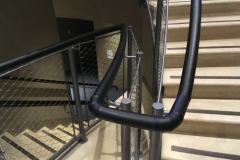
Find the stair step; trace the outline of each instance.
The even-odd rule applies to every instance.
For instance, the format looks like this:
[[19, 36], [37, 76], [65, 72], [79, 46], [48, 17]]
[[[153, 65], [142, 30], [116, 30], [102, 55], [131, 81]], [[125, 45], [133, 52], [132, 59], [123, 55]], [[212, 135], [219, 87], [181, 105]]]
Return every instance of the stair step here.
[[[208, 99], [210, 100], [204, 99], [192, 99], [188, 107], [188, 109], [185, 115], [183, 123], [175, 131], [184, 132], [188, 132], [192, 134], [201, 134], [214, 135], [224, 137], [240, 137], [240, 128], [235, 126], [240, 125], [240, 100], [218, 100]], [[164, 110], [170, 110], [175, 100], [176, 99], [172, 99], [164, 98], [163, 101], [164, 106]]]
[[[240, 67], [208, 67], [206, 68], [197, 68], [195, 76], [193, 91], [192, 96], [194, 98], [208, 99], [213, 98], [219, 99], [217, 98], [232, 99], [239, 99], [240, 97]], [[182, 70], [182, 68], [172, 68], [170, 69], [165, 69], [164, 74], [163, 82], [164, 88], [164, 97], [175, 98], [177, 94], [181, 76]]]
[[25, 138], [23, 139], [19, 139], [13, 136], [7, 132], [6, 132], [1, 136], [1, 140], [2, 139], [6, 141], [12, 145], [12, 147], [14, 147], [21, 151], [21, 152], [25, 154], [25, 156], [29, 157], [31, 159], [45, 159], [49, 157], [50, 154], [51, 156], [51, 152], [50, 152], [46, 150], [41, 146], [36, 143], [30, 139]]
[[44, 127], [39, 131], [36, 133], [40, 135], [45, 135], [45, 136], [47, 135], [63, 144], [65, 144], [70, 141], [73, 137], [61, 131], [56, 128], [55, 128], [52, 130], [46, 127]]
[[217, 138], [213, 137], [206, 137], [198, 136], [186, 135], [174, 134], [165, 133], [163, 134], [162, 147], [163, 145], [162, 152], [162, 159], [167, 159], [171, 160], [174, 159], [183, 160], [187, 159], [202, 160], [229, 159], [240, 159], [240, 150], [239, 146], [240, 144], [240, 140], [238, 139]]
[[[200, 41], [199, 53], [198, 60], [198, 67], [217, 67], [238, 66], [240, 61], [240, 40], [239, 38], [237, 39], [226, 39], [210, 40]], [[179, 68], [183, 66], [184, 59], [186, 51], [186, 47], [187, 43], [186, 41], [182, 42], [171, 42], [167, 44], [167, 50], [166, 54], [165, 67], [168, 68]]]
[[[231, 0], [225, 1], [227, 0], [213, 0], [211, 1], [207, 0], [203, 0], [202, 3], [202, 17], [208, 17], [223, 16], [227, 17], [228, 16], [239, 15], [240, 11], [239, 9], [240, 5], [240, 0]], [[174, 1], [170, 0], [169, 7], [169, 18], [170, 20], [177, 19], [189, 18], [190, 14], [190, 2], [189, 0], [179, 1]], [[151, 9], [154, 21], [155, 22], [157, 1], [151, 1], [150, 4]]]
[[26, 160], [30, 160], [30, 158], [25, 155], [22, 150], [19, 150], [12, 145], [5, 141], [4, 139], [0, 138], [0, 143], [2, 147], [1, 148], [3, 152], [4, 150], [4, 154], [7, 159], [13, 159]]
[[44, 143], [43, 143], [36, 138], [27, 133], [22, 133], [24, 134], [20, 134], [16, 136], [17, 139], [23, 143], [22, 146], [23, 148], [23, 145], [28, 146], [29, 149], [28, 150], [34, 151], [35, 149], [35, 152], [41, 154], [41, 156], [39, 155], [38, 159], [46, 159], [52, 156], [54, 152], [56, 151], [52, 149], [52, 148], [48, 146]]
[[[235, 34], [238, 33], [240, 33], [240, 18], [237, 19], [239, 20], [228, 22], [230, 21], [223, 21], [219, 22], [217, 21], [206, 23], [202, 23], [201, 26], [200, 40], [206, 40], [225, 39], [230, 39], [239, 38], [240, 36], [239, 34]], [[185, 23], [181, 24], [176, 24], [168, 25], [168, 42], [185, 41], [187, 41], [189, 25], [188, 23]]]
[[[216, 22], [214, 23], [219, 22], [221, 24], [220, 22], [227, 22], [232, 23], [230, 22], [240, 21], [240, 16], [238, 15], [232, 15], [234, 16], [229, 16], [223, 17], [225, 16], [208, 17], [202, 17], [201, 19], [201, 23], [202, 25], [205, 24], [213, 23]], [[169, 26], [176, 26], [184, 24], [189, 24], [189, 20], [191, 19], [187, 18], [182, 18], [184, 19], [179, 19], [169, 20], [168, 23]]]
[[[68, 134], [69, 135], [74, 136], [74, 132], [72, 127], [65, 127], [61, 125], [59, 125], [55, 128], [63, 132]], [[75, 134], [78, 135], [79, 134], [79, 130], [75, 127]], [[72, 126], [71, 124], [70, 126]]]
[[[58, 151], [63, 145], [63, 144], [59, 142], [45, 134], [41, 135], [38, 134], [33, 132], [28, 129], [26, 130], [21, 134], [26, 134], [26, 133], [31, 136], [43, 143], [45, 144], [52, 149], [56, 151]], [[54, 154], [54, 151], [53, 152]]]

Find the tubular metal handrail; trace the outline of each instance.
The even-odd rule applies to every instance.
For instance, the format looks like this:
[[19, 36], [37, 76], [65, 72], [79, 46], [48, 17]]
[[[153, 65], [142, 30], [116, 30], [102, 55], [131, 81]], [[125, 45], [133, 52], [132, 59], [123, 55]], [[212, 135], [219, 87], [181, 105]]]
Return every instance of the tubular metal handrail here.
[[[161, 131], [171, 131], [180, 125], [183, 120], [185, 114], [189, 103], [191, 99], [192, 90], [193, 86], [198, 54], [201, 20], [201, 0], [191, 0], [191, 7], [190, 22], [188, 40], [185, 59], [182, 74], [178, 95], [172, 108], [170, 112], [166, 116], [162, 117], [140, 114], [108, 108], [102, 105], [106, 96], [108, 89], [112, 83], [120, 66], [123, 54], [124, 54], [125, 45], [120, 46], [119, 47], [116, 55], [103, 80], [91, 98], [89, 108], [92, 113], [97, 117], [106, 120], [116, 123], [142, 129]], [[122, 33], [120, 41], [120, 45], [125, 41], [126, 34], [125, 29]]]

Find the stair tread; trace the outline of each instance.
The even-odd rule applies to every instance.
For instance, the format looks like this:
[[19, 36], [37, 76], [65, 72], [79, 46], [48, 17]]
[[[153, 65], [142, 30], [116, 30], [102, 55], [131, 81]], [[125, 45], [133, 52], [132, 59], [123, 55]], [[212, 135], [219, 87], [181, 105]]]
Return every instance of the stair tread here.
[[[226, 25], [226, 23], [230, 23], [231, 25], [231, 22], [234, 26], [235, 23], [233, 22], [237, 22], [240, 21], [240, 16], [238, 15], [233, 15], [229, 16], [223, 16], [207, 17], [202, 17], [201, 20], [201, 24], [202, 26], [213, 25]], [[168, 24], [170, 28], [175, 25], [180, 26], [178, 25], [182, 25], [186, 26], [189, 25], [189, 18], [181, 18], [177, 19], [170, 19], [168, 22]]]
[[43, 134], [47, 135], [44, 133], [40, 133], [44, 130], [57, 137], [65, 142], [69, 142], [73, 137], [66, 134], [60, 131], [55, 128], [52, 130], [46, 127], [43, 127], [40, 131], [36, 132], [40, 135], [45, 135]]
[[[212, 85], [212, 86], [216, 85], [227, 86], [231, 85], [232, 86], [240, 86], [240, 67], [207, 67], [205, 68], [197, 68], [196, 71], [194, 83], [194, 85]], [[173, 68], [169, 69], [165, 69], [164, 72], [164, 77], [163, 82], [164, 86], [169, 85], [178, 85], [180, 82], [180, 77], [182, 73], [182, 68]], [[178, 76], [176, 77], [171, 77], [173, 76]]]
[[[206, 23], [202, 22], [201, 27], [200, 40], [208, 40], [227, 39], [235, 39], [240, 38], [240, 34], [236, 34], [240, 32], [240, 20], [235, 20], [233, 21], [214, 21]], [[172, 42], [187, 41], [188, 35], [189, 23], [181, 23], [177, 24], [168, 25], [168, 35], [167, 40], [168, 42]], [[155, 23], [154, 21], [154, 25], [155, 27]]]
[[[200, 41], [199, 48], [199, 54], [203, 53], [206, 54], [219, 53], [217, 54], [226, 53], [240, 53], [240, 38], [235, 38], [237, 39], [224, 39], [208, 40], [204, 40]], [[183, 42], [168, 42], [167, 45], [167, 55], [179, 55], [179, 54], [183, 55], [184, 54], [185, 56], [187, 42], [185, 41], [181, 41]]]
[[22, 160], [22, 159], [26, 160], [30, 160], [31, 159], [27, 157], [27, 156], [17, 149], [1, 138], [0, 139], [0, 143], [2, 147], [1, 147], [5, 153], [4, 155], [8, 158], [11, 159], [18, 159]]
[[[209, 0], [211, 1], [207, 0], [202, 0], [202, 3], [203, 5], [208, 4], [218, 4], [220, 3], [225, 4], [232, 3], [236, 3], [240, 2], [240, 0], [227, 0], [229, 1], [223, 0], [211, 0], [213, 1]], [[190, 5], [190, 1], [192, 0], [170, 0], [169, 3], [170, 8], [172, 6], [188, 6]], [[150, 6], [155, 7], [157, 6], [157, 1], [151, 1], [149, 2]]]
[[[71, 134], [74, 134], [73, 129], [72, 127], [64, 127], [63, 125], [59, 125], [56, 127], [57, 129], [60, 128], [67, 132]], [[75, 134], [78, 135], [79, 134], [79, 130], [75, 129]]]
[[43, 143], [57, 151], [58, 150], [63, 146], [63, 144], [58, 142], [59, 141], [57, 141], [46, 135], [40, 135], [35, 133], [28, 129], [25, 130], [25, 131], [20, 134], [22, 134], [27, 133], [33, 137], [37, 139]]
[[49, 157], [52, 153], [48, 151], [41, 146], [36, 143], [30, 139], [29, 138], [27, 139], [28, 138], [19, 139], [19, 136], [18, 138], [13, 136], [7, 132], [3, 133], [1, 137], [4, 136], [5, 136], [11, 140], [11, 141], [15, 143], [19, 146], [26, 150], [26, 151], [30, 153], [37, 158], [42, 159]]
[[[208, 28], [212, 27], [210, 28], [221, 27], [234, 27], [234, 26], [238, 27], [240, 24], [240, 20], [238, 19], [235, 21], [213, 21], [206, 23], [205, 24], [202, 20], [201, 27], [201, 28], [210, 27]], [[168, 28], [169, 30], [174, 29], [189, 28], [189, 23], [180, 23], [178, 24], [168, 24]], [[154, 24], [155, 26], [155, 23]]]
[[[240, 100], [224, 100], [204, 99], [192, 99], [188, 107], [189, 110], [191, 110], [189, 113], [187, 110], [184, 120], [195, 121], [204, 121], [214, 123], [225, 123], [240, 124], [240, 116], [236, 116], [236, 114], [240, 114]], [[163, 99], [164, 109], [166, 110], [170, 110], [175, 100], [176, 99], [169, 98], [165, 98]], [[196, 110], [195, 111], [197, 112], [190, 112], [192, 111]]]
[[238, 147], [240, 144], [240, 140], [236, 139], [219, 138], [198, 136], [187, 135], [175, 134], [165, 133], [163, 134], [162, 143], [162, 159], [188, 159], [201, 160], [203, 159], [210, 160], [218, 158], [221, 159], [240, 159], [240, 148]]
[[[239, 11], [240, 1], [238, 0], [227, 0], [229, 1], [223, 0], [205, 0], [207, 1], [202, 1], [202, 20], [206, 19], [204, 18], [219, 17], [219, 16], [224, 17], [232, 16], [234, 15], [239, 16], [240, 10]], [[190, 10], [190, 1], [184, 1], [179, 1], [171, 2], [170, 0], [169, 7], [169, 19], [170, 21], [175, 20], [182, 19], [182, 18], [186, 19], [188, 18], [189, 20]], [[154, 22], [156, 19], [156, 15], [157, 3], [158, 2], [154, 1], [149, 2], [152, 14], [152, 15]]]
[[[22, 142], [21, 147], [27, 146], [26, 147], [27, 150], [35, 151], [37, 153], [41, 153], [40, 154], [38, 157], [36, 153], [36, 158], [37, 157], [41, 159], [46, 159], [50, 157], [52, 157], [50, 156], [54, 154], [48, 150], [44, 147], [40, 145], [36, 142], [23, 134], [20, 134], [16, 136], [17, 139]], [[34, 153], [33, 151], [32, 153]]]

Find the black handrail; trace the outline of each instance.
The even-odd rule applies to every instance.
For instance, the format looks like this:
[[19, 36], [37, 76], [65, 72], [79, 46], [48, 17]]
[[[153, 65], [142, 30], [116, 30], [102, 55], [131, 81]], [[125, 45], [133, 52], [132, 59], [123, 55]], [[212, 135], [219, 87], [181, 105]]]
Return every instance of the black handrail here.
[[116, 31], [121, 29], [121, 28], [125, 26], [122, 23], [121, 25], [117, 25], [109, 27], [86, 33], [75, 37], [65, 41], [57, 43], [41, 49], [28, 53], [13, 59], [7, 61], [0, 64], [0, 75], [12, 69], [14, 69], [20, 66], [35, 60], [39, 58], [41, 58], [60, 51], [67, 48], [72, 45], [74, 45], [81, 41], [91, 40], [91, 39], [96, 37], [107, 33]]
[[[109, 87], [112, 83], [120, 66], [122, 56], [125, 48], [122, 46], [119, 46], [117, 53], [109, 69], [100, 85], [91, 98], [90, 102], [89, 109], [96, 117], [116, 123], [127, 125], [132, 127], [150, 130], [163, 131], [172, 131], [182, 123], [185, 114], [189, 103], [191, 99], [192, 90], [193, 86], [198, 54], [199, 43], [201, 23], [201, 0], [191, 0], [191, 10], [189, 31], [187, 47], [181, 81], [177, 97], [170, 112], [166, 116], [162, 117], [140, 114], [118, 110], [110, 108], [105, 107], [103, 104], [105, 98]], [[125, 31], [120, 40], [120, 45], [125, 41]]]

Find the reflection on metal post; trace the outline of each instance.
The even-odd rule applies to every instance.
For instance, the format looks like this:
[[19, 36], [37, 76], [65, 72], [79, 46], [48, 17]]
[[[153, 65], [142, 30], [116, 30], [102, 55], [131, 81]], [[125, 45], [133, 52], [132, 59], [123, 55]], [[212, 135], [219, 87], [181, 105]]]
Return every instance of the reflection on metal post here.
[[[141, 114], [142, 98], [142, 76], [143, 72], [142, 74], [143, 68], [143, 52], [137, 52], [137, 60], [138, 62], [140, 58], [139, 70], [138, 79], [138, 83], [139, 87], [138, 88], [138, 96], [137, 94], [138, 101], [138, 105], [137, 103], [138, 107], [137, 106], [138, 110], [138, 113]], [[139, 157], [137, 158], [141, 158], [142, 157], [142, 153], [140, 149], [141, 143], [141, 129], [138, 129], [138, 155]]]
[[[123, 160], [130, 160], [131, 156], [131, 140], [130, 135], [131, 131], [129, 126], [122, 125], [121, 128], [121, 155], [122, 153], [121, 158]], [[130, 111], [131, 105], [131, 100], [128, 98], [123, 98], [121, 102], [121, 109], [126, 111]]]
[[[127, 67], [128, 65], [127, 74], [127, 94], [128, 92], [127, 96], [129, 96], [131, 88], [132, 72], [131, 74], [132, 70], [132, 59], [126, 59], [128, 60], [128, 64]], [[132, 56], [132, 33], [131, 35], [132, 26], [128, 26], [128, 56]]]
[[79, 140], [80, 143], [85, 143], [87, 142], [87, 138], [85, 134], [83, 121], [82, 118], [82, 111], [80, 97], [78, 82], [77, 74], [76, 70], [75, 57], [72, 46], [71, 48], [70, 46], [68, 49], [68, 52], [69, 58], [71, 73], [73, 85], [74, 96], [76, 105], [77, 116], [79, 125], [80, 132], [81, 134], [81, 138]]
[[155, 44], [155, 33], [153, 23], [152, 15], [151, 14], [151, 10], [149, 4], [149, 0], [146, 0], [147, 10], [148, 10], [149, 22], [151, 30], [152, 42], [153, 48], [153, 52], [154, 54]]
[[[161, 155], [161, 149], [160, 151], [161, 147], [160, 148], [161, 144], [161, 133], [157, 131], [151, 131], [150, 142], [149, 159], [149, 160], [153, 160], [160, 159]], [[161, 116], [159, 117], [163, 116], [163, 105], [161, 103], [155, 102], [157, 103], [154, 103], [152, 107], [153, 111], [153, 115], [156, 116]]]
[[160, 43], [159, 45], [160, 41], [161, 35], [160, 35], [162, 27], [161, 22], [162, 24], [162, 12], [163, 2], [162, 0], [158, 0], [157, 4], [157, 8], [156, 23], [155, 41], [154, 58], [153, 72], [152, 87], [152, 94], [153, 98], [156, 98], [157, 94], [157, 84], [158, 76], [157, 78], [158, 72], [157, 74], [158, 70], [158, 63], [159, 59]]

